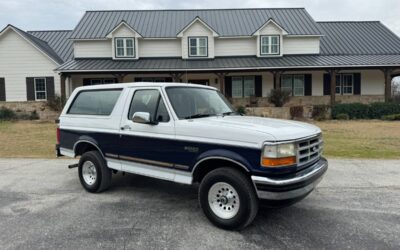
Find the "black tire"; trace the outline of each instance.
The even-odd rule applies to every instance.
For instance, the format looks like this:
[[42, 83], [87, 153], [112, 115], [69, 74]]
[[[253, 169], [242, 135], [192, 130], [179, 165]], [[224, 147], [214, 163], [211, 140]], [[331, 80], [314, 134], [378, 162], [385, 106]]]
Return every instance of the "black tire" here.
[[[78, 169], [78, 173], [80, 181], [82, 185], [88, 192], [97, 193], [101, 192], [109, 188], [111, 183], [112, 173], [111, 169], [108, 168], [104, 159], [98, 151], [90, 151], [83, 154], [80, 159]], [[85, 162], [92, 162], [96, 170], [96, 177], [95, 181], [91, 184], [86, 183], [83, 176], [82, 172], [83, 166]]]
[[[250, 224], [254, 219], [258, 211], [258, 200], [253, 185], [248, 177], [239, 171], [235, 169], [227, 167], [222, 167], [209, 172], [203, 179], [200, 184], [199, 191], [199, 202], [202, 209], [207, 218], [216, 226], [224, 229], [235, 230], [239, 230], [244, 228]], [[219, 217], [213, 212], [208, 200], [209, 191], [213, 185], [220, 182], [227, 183], [233, 187], [239, 196], [240, 205], [236, 214], [232, 218], [226, 219]]]

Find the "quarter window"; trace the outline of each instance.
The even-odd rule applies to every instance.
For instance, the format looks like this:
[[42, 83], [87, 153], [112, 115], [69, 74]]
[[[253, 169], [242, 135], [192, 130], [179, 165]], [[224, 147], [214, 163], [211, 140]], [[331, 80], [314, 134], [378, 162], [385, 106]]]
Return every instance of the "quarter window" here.
[[254, 96], [255, 94], [255, 77], [253, 76], [234, 76], [236, 77], [232, 77], [232, 97], [235, 98], [240, 98]]
[[103, 90], [82, 91], [77, 95], [68, 111], [68, 114], [91, 115], [110, 115], [119, 97], [122, 90], [120, 89], [107, 89]]
[[34, 78], [35, 92], [35, 100], [45, 100], [47, 99], [46, 84], [46, 78]]
[[289, 92], [294, 96], [304, 96], [304, 75], [298, 74], [294, 75], [282, 75], [281, 82], [281, 89]]
[[170, 120], [168, 112], [164, 103], [163, 99], [158, 90], [137, 90], [134, 94], [131, 104], [128, 116], [128, 119], [132, 119], [135, 112], [149, 112], [150, 116], [154, 121], [163, 122], [167, 122]]
[[115, 51], [116, 57], [123, 57], [130, 58], [135, 57], [135, 42], [134, 38], [115, 38]]
[[336, 94], [341, 94], [346, 95], [353, 94], [354, 79], [353, 74], [337, 74], [336, 77]]
[[207, 57], [208, 53], [208, 38], [206, 37], [190, 37], [188, 38], [189, 42], [189, 56], [192, 57]]
[[280, 36], [276, 35], [272, 36], [261, 36], [260, 39], [260, 45], [261, 55], [275, 55], [280, 54]]

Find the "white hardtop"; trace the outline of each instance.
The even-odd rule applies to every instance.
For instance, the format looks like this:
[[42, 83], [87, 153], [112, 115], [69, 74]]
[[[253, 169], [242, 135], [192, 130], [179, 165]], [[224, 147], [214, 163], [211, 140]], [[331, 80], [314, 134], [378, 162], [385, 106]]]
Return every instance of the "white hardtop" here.
[[77, 91], [84, 90], [91, 90], [104, 89], [125, 88], [146, 87], [186, 87], [203, 88], [207, 89], [218, 90], [214, 87], [212, 87], [203, 85], [187, 83], [179, 83], [167, 82], [169, 83], [163, 82], [156, 83], [150, 82], [130, 82], [128, 83], [106, 84], [98, 85], [84, 86], [76, 88]]

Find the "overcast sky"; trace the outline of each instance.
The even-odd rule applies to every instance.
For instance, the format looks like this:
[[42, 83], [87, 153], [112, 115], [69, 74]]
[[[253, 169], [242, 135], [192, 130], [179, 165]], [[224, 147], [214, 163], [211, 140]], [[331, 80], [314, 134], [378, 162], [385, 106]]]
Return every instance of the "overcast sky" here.
[[54, 0], [50, 1], [42, 0], [0, 0], [0, 29], [10, 23], [24, 30], [63, 29], [73, 29], [86, 10], [133, 9], [176, 9], [199, 8], [257, 8], [280, 7], [305, 7], [314, 19], [318, 21], [345, 20], [380, 20], [398, 35], [400, 35], [400, 0], [291, 0], [197, 0], [193, 1], [187, 0], [95, 0]]

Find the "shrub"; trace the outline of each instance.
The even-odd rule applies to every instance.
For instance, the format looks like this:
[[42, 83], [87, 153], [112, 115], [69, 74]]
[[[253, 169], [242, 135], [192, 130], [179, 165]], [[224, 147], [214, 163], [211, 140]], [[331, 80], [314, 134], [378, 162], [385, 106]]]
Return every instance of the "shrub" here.
[[239, 106], [238, 108], [237, 106], [237, 111], [238, 113], [243, 115], [246, 114], [246, 108], [243, 106]]
[[395, 114], [382, 116], [383, 121], [384, 120], [393, 121], [400, 121], [400, 112], [399, 114]]
[[313, 107], [312, 114], [312, 118], [319, 121], [327, 119], [329, 108], [331, 106], [327, 105], [314, 105]]
[[5, 107], [1, 107], [0, 110], [0, 120], [12, 120], [17, 118], [17, 117], [16, 113], [12, 110]]
[[369, 118], [374, 119], [381, 119], [382, 116], [385, 116], [393, 114], [399, 114], [400, 112], [400, 104], [394, 103], [385, 103], [381, 102], [383, 103], [374, 103], [370, 104], [369, 113]]
[[303, 118], [304, 116], [304, 111], [303, 106], [293, 106], [291, 107], [290, 108], [290, 114], [293, 120], [294, 119]]
[[336, 115], [336, 119], [341, 120], [349, 120], [349, 115], [344, 113], [341, 113]]
[[63, 108], [66, 102], [66, 98], [58, 95], [57, 94], [54, 98], [47, 101], [47, 106], [54, 111], [62, 111]]
[[272, 89], [268, 97], [268, 101], [273, 104], [277, 107], [281, 107], [290, 100], [290, 92], [285, 90], [279, 89]]
[[340, 114], [346, 114], [348, 115], [350, 119], [368, 119], [369, 117], [369, 105], [358, 103], [350, 103], [348, 104], [335, 104], [332, 108], [332, 117], [333, 119], [337, 119], [337, 115]]

